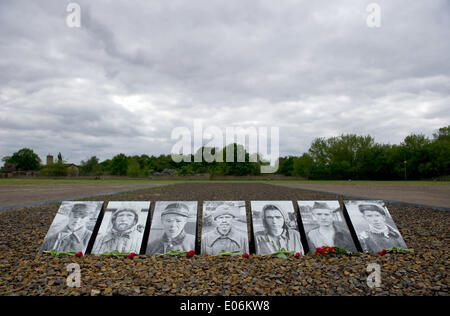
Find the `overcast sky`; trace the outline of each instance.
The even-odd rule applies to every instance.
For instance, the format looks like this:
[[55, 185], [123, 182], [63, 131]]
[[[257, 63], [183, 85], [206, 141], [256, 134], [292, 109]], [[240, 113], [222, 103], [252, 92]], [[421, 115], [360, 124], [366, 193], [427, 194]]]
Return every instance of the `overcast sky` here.
[[[38, 1], [0, 0], [0, 157], [9, 155], [23, 147], [33, 148], [44, 161], [46, 155], [62, 152], [64, 159], [76, 163], [93, 155], [103, 160], [119, 153], [157, 155], [169, 152], [176, 141], [170, 139], [174, 127], [193, 127], [194, 119], [202, 119], [204, 126], [280, 127], [280, 154], [285, 155], [306, 153], [314, 137], [327, 137], [350, 133], [374, 136], [377, 142], [400, 143], [409, 133], [423, 133], [429, 136], [439, 128], [450, 124], [450, 0], [405, 1], [401, 0], [372, 1], [350, 0], [325, 1], [221, 0], [75, 1], [81, 6], [81, 28], [69, 28], [66, 23], [68, 1]], [[373, 1], [381, 6], [381, 28], [368, 28], [366, 6]]]

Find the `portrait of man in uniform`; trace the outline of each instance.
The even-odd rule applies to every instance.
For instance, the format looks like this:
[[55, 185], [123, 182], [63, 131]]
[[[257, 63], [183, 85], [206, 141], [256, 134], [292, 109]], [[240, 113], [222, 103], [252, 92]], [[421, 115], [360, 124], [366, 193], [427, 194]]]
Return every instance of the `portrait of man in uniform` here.
[[[173, 202], [169, 203], [165, 202], [161, 203], [157, 202], [155, 210], [154, 218], [146, 251], [146, 254], [154, 255], [159, 254], [166, 253], [172, 250], [188, 251], [195, 250], [195, 236], [196, 228], [197, 202]], [[189, 223], [190, 225], [190, 232], [186, 230]]]
[[79, 252], [80, 251], [85, 252], [93, 232], [90, 228], [94, 227], [99, 214], [103, 205], [103, 202], [86, 202], [63, 202], [50, 228], [39, 251], [41, 253], [46, 250], [71, 251]]
[[358, 237], [358, 239], [364, 252], [376, 253], [384, 249], [388, 249], [394, 247], [403, 248], [407, 248], [407, 247], [398, 229], [392, 219], [383, 201], [345, 201], [344, 204], [347, 210]]
[[276, 252], [283, 248], [289, 251], [299, 252], [304, 255], [304, 251], [295, 217], [293, 206], [291, 201], [252, 201], [252, 213], [254, 226], [254, 230], [256, 254], [268, 254]]
[[120, 252], [132, 252], [139, 253], [141, 246], [146, 220], [149, 212], [150, 202], [109, 202], [97, 237], [92, 252], [98, 254], [116, 250]]
[[[244, 202], [230, 202], [205, 202], [204, 207], [204, 219], [207, 218], [209, 220], [204, 220], [204, 228], [202, 232], [201, 247], [201, 254], [210, 255], [219, 253], [222, 251], [230, 251], [249, 252], [247, 226]], [[207, 208], [211, 211], [206, 212]]]
[[299, 211], [305, 231], [310, 252], [314, 253], [316, 248], [319, 248], [325, 246], [331, 247], [336, 246], [346, 249], [347, 251], [354, 252], [357, 250], [352, 238], [351, 234], [347, 225], [338, 201], [298, 201]]

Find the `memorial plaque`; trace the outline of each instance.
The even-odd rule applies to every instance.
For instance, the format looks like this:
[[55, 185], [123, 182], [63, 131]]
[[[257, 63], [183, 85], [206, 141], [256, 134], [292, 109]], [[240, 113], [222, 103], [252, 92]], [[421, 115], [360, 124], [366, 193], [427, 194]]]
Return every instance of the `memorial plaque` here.
[[379, 200], [373, 201], [344, 201], [344, 204], [356, 233], [359, 241], [364, 252], [376, 253], [384, 249], [388, 249], [394, 247], [407, 248], [405, 243], [388, 210], [383, 201]]
[[63, 201], [60, 207], [38, 252], [41, 253], [46, 250], [85, 252], [91, 237], [104, 202], [70, 201]]
[[310, 252], [314, 253], [316, 248], [319, 248], [325, 246], [331, 247], [336, 246], [343, 248], [351, 252], [356, 252], [357, 250], [350, 232], [345, 220], [343, 212], [338, 201], [298, 201], [298, 205], [300, 214], [307, 239]]
[[205, 201], [203, 205], [203, 214], [201, 246], [201, 253], [207, 255], [216, 254], [222, 251], [229, 251], [249, 252], [248, 239], [247, 219], [245, 205], [245, 201]]
[[116, 250], [120, 252], [130, 252], [139, 253], [141, 246], [146, 223], [150, 207], [150, 202], [146, 201], [116, 201], [109, 202], [107, 207], [98, 233], [93, 248], [92, 253], [97, 254]]
[[256, 254], [267, 254], [276, 252], [280, 249], [283, 248], [289, 251], [304, 253], [293, 205], [292, 201], [251, 201], [251, 210], [253, 222], [253, 231], [255, 239]]
[[174, 202], [164, 201], [158, 201], [155, 205], [148, 243], [147, 242], [146, 254], [153, 255], [165, 253], [171, 250], [177, 250], [186, 251], [195, 250], [195, 245], [197, 221], [197, 201], [178, 201]]

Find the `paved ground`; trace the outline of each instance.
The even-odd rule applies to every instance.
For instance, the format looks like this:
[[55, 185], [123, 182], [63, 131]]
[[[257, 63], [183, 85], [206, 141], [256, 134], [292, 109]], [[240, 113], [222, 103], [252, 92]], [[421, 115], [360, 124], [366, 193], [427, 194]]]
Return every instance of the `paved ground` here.
[[0, 186], [0, 210], [22, 206], [30, 206], [36, 204], [54, 201], [59, 201], [67, 199], [73, 199], [96, 195], [103, 194], [109, 194], [150, 188], [162, 185], [160, 184], [111, 184], [93, 185], [78, 184], [74, 185], [44, 185], [46, 186], [35, 185], [19, 186], [21, 185], [4, 186]]
[[[435, 184], [431, 185], [409, 184], [405, 185], [399, 184], [331, 184], [297, 183], [295, 184], [283, 184], [283, 186], [312, 190], [356, 197], [363, 197], [410, 203], [450, 209], [450, 184]], [[20, 206], [29, 206], [41, 203], [69, 199], [73, 199], [102, 194], [109, 194], [155, 187], [163, 184], [146, 183], [138, 184], [81, 184], [59, 185], [8, 185], [0, 186], [0, 210]]]
[[282, 184], [285, 186], [309, 190], [313, 190], [350, 196], [354, 196], [381, 199], [391, 201], [404, 202], [450, 209], [450, 185], [446, 184], [420, 185], [409, 184], [403, 185], [395, 184], [389, 185], [391, 184]]

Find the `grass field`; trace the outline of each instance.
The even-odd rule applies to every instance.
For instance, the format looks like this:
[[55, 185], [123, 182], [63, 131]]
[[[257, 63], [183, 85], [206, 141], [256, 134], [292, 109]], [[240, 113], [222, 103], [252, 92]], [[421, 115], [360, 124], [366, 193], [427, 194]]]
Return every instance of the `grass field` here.
[[450, 181], [374, 181], [362, 180], [358, 181], [338, 180], [242, 180], [238, 179], [228, 180], [184, 180], [180, 179], [170, 180], [138, 179], [122, 178], [124, 179], [109, 179], [101, 180], [77, 178], [63, 178], [59, 179], [49, 178], [8, 178], [4, 179], [0, 179], [0, 185], [9, 185], [7, 186], [16, 185], [78, 185], [100, 185], [137, 184], [163, 184], [182, 183], [187, 182], [194, 183], [213, 182], [217, 183], [226, 182], [246, 182], [253, 183], [258, 182], [262, 183], [283, 184], [331, 184], [360, 185], [362, 184], [379, 185], [450, 185]]

